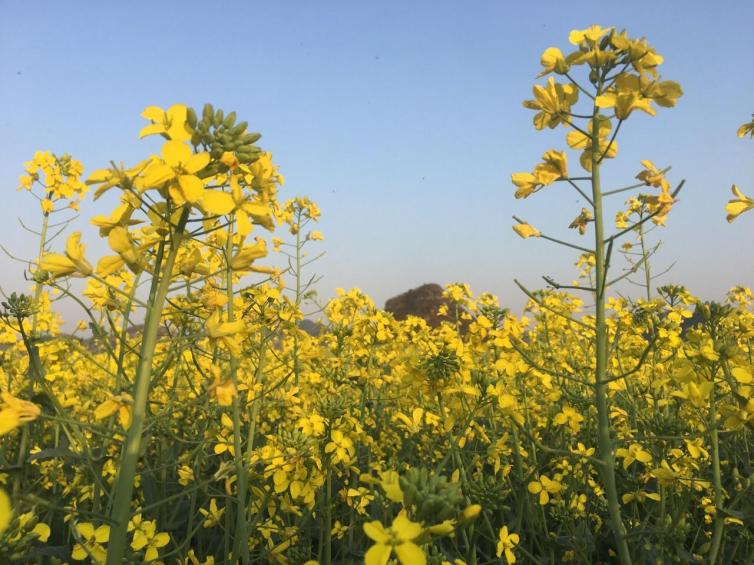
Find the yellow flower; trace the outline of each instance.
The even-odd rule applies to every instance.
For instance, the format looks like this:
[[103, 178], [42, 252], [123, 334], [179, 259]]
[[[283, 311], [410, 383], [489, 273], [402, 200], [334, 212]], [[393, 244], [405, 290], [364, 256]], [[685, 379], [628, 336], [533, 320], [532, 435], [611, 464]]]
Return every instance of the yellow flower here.
[[169, 194], [178, 206], [188, 203], [193, 204], [200, 204], [204, 195], [204, 182], [196, 174], [207, 166], [210, 160], [210, 153], [203, 152], [194, 154], [185, 142], [177, 140], [171, 140], [164, 144], [161, 151], [162, 159], [154, 158], [150, 165], [146, 168], [142, 182], [146, 188], [161, 186], [168, 182]]
[[237, 387], [231, 378], [227, 375], [223, 375], [222, 370], [218, 367], [214, 365], [210, 368], [210, 371], [213, 375], [214, 381], [208, 390], [208, 393], [212, 395], [217, 399], [218, 405], [223, 406], [230, 406], [237, 395]]
[[141, 522], [140, 527], [134, 530], [133, 539], [131, 543], [131, 548], [137, 551], [144, 549], [144, 560], [147, 562], [156, 560], [159, 556], [158, 549], [165, 546], [170, 542], [170, 538], [169, 534], [164, 532], [156, 533], [156, 525], [155, 521]]
[[[614, 108], [616, 116], [619, 120], [624, 120], [629, 117], [633, 110], [638, 109], [652, 116], [656, 115], [656, 111], [651, 105], [652, 99], [645, 97], [640, 88], [638, 76], [630, 75], [620, 75], [616, 81], [616, 87], [599, 96], [595, 100], [596, 106], [600, 108]], [[637, 80], [628, 80], [633, 77]]]
[[567, 158], [564, 152], [552, 150], [543, 153], [543, 162], [536, 165], [533, 173], [515, 173], [510, 176], [513, 183], [517, 188], [515, 195], [516, 198], [525, 198], [537, 191], [543, 186], [547, 186], [559, 179], [567, 177]]
[[516, 562], [516, 558], [513, 551], [516, 545], [518, 545], [520, 539], [518, 534], [514, 533], [509, 533], [507, 526], [503, 526], [499, 532], [499, 537], [496, 550], [497, 557], [505, 556], [506, 561], [509, 565]]
[[96, 420], [107, 418], [118, 412], [119, 423], [127, 430], [130, 426], [132, 417], [132, 411], [133, 399], [131, 395], [127, 393], [123, 393], [118, 395], [110, 395], [110, 398], [101, 403], [95, 410], [94, 415]]
[[190, 140], [192, 134], [188, 127], [186, 122], [188, 108], [182, 104], [175, 104], [165, 111], [156, 106], [148, 106], [140, 115], [146, 119], [150, 120], [151, 124], [144, 127], [140, 132], [139, 137], [142, 138], [149, 135], [158, 134], [162, 134], [172, 140], [181, 141], [186, 141]]
[[331, 441], [325, 447], [325, 453], [332, 453], [332, 460], [334, 464], [341, 462], [347, 465], [350, 463], [355, 454], [355, 449], [352, 440], [342, 432], [339, 430], [333, 430], [331, 434]]
[[211, 189], [205, 190], [201, 205], [204, 210], [212, 214], [223, 215], [234, 212], [236, 217], [238, 233], [244, 237], [252, 231], [252, 222], [271, 230], [274, 226], [271, 208], [266, 204], [256, 200], [256, 196], [245, 195], [238, 179], [244, 175], [233, 174], [230, 178], [231, 193]]
[[593, 216], [590, 210], [583, 207], [581, 212], [569, 225], [569, 229], [578, 229], [580, 236], [585, 234], [588, 223], [593, 220]]
[[640, 162], [645, 169], [636, 175], [636, 179], [643, 181], [647, 186], [651, 186], [656, 188], [660, 188], [665, 192], [669, 191], [670, 186], [662, 171], [657, 168], [652, 161], [644, 160]]
[[585, 418], [573, 408], [569, 406], [565, 406], [553, 419], [553, 424], [557, 426], [567, 425], [574, 433], [578, 433], [581, 428], [581, 423]]
[[135, 209], [130, 203], [123, 203], [115, 209], [110, 216], [98, 215], [91, 218], [90, 222], [99, 228], [99, 234], [104, 237], [109, 235], [113, 228], [118, 227], [125, 227], [140, 224], [140, 220], [132, 220], [131, 217]]
[[560, 493], [564, 486], [557, 480], [549, 479], [547, 476], [543, 475], [537, 481], [533, 481], [528, 484], [528, 491], [532, 494], [539, 494], [539, 504], [543, 506], [549, 502], [551, 494], [556, 495]]
[[48, 253], [44, 254], [41, 259], [39, 267], [43, 270], [49, 272], [55, 277], [68, 276], [68, 275], [80, 277], [91, 275], [93, 270], [91, 265], [84, 257], [85, 246], [80, 243], [81, 232], [74, 232], [69, 237], [66, 244], [65, 255]]
[[651, 454], [644, 450], [640, 444], [634, 443], [627, 448], [620, 448], [616, 450], [616, 456], [624, 458], [623, 463], [624, 469], [627, 469], [634, 461], [638, 461], [641, 463], [646, 465], [651, 464], [652, 460]]
[[324, 240], [324, 238], [323, 234], [319, 231], [314, 230], [316, 231], [312, 231], [309, 235], [309, 239], [313, 241], [319, 241]]
[[529, 224], [527, 223], [519, 223], [511, 227], [520, 237], [525, 239], [531, 237], [541, 237], [541, 232]]
[[212, 340], [216, 340], [224, 344], [234, 355], [240, 353], [240, 334], [244, 333], [246, 329], [246, 323], [242, 320], [222, 321], [221, 310], [216, 310], [208, 319], [205, 326], [208, 337]]
[[74, 560], [81, 561], [90, 557], [96, 563], [104, 563], [107, 553], [103, 546], [109, 539], [110, 531], [110, 525], [102, 525], [96, 528], [90, 523], [78, 523], [75, 527], [76, 531], [81, 542], [74, 545], [71, 556]]
[[511, 176], [511, 181], [517, 188], [515, 194], [515, 198], [526, 198], [534, 192], [538, 190], [543, 185], [534, 174], [527, 172], [522, 172], [520, 173], [513, 173]]
[[550, 47], [544, 51], [541, 57], [541, 64], [544, 69], [538, 76], [538, 78], [546, 75], [552, 72], [563, 75], [568, 72], [570, 66], [563, 54], [561, 50], [555, 47]]
[[742, 193], [738, 187], [734, 184], [732, 187], [732, 192], [736, 198], [730, 200], [726, 206], [727, 218], [726, 218], [729, 223], [736, 219], [741, 214], [749, 210], [754, 209], [754, 199], [748, 197]]
[[149, 246], [148, 242], [139, 247], [135, 246], [131, 239], [131, 235], [127, 228], [122, 226], [116, 226], [110, 229], [108, 236], [108, 243], [112, 250], [119, 254], [116, 256], [107, 256], [103, 257], [98, 261], [97, 268], [97, 273], [101, 276], [105, 277], [114, 273], [119, 270], [126, 264], [132, 272], [136, 274], [140, 273], [144, 268], [144, 258], [142, 253], [140, 247], [145, 248]]
[[663, 107], [674, 107], [677, 100], [683, 93], [680, 85], [672, 81], [651, 81], [645, 77], [633, 74], [622, 74], [616, 79], [615, 84], [612, 88], [595, 99], [595, 104], [601, 108], [614, 108], [617, 118], [623, 120], [627, 119], [635, 108], [651, 115], [656, 115], [656, 110], [650, 105], [653, 101]]
[[653, 76], [657, 76], [657, 72], [656, 67], [663, 63], [664, 59], [661, 55], [657, 54], [654, 48], [651, 47], [645, 39], [634, 39], [628, 38], [626, 31], [619, 33], [614, 33], [611, 38], [611, 43], [617, 50], [625, 52], [634, 69], [642, 75], [649, 73]]
[[740, 126], [737, 131], [737, 136], [741, 138], [745, 137], [747, 134], [754, 139], [754, 114], [752, 121], [751, 121]]
[[11, 504], [10, 499], [4, 490], [0, 489], [0, 535], [7, 528], [11, 521], [13, 512]]
[[543, 154], [543, 162], [535, 166], [534, 173], [540, 183], [546, 186], [559, 179], [567, 177], [567, 158], [565, 153], [561, 151], [549, 150]]
[[569, 42], [577, 46], [584, 42], [594, 45], [604, 35], [612, 31], [613, 27], [603, 28], [600, 26], [595, 24], [583, 30], [572, 30], [569, 35]]
[[0, 394], [1, 403], [0, 401], [0, 436], [5, 434], [23, 424], [35, 420], [41, 413], [41, 409], [36, 404], [16, 398], [6, 391]]
[[421, 524], [410, 521], [405, 515], [400, 514], [393, 522], [391, 527], [387, 529], [377, 520], [364, 524], [364, 531], [369, 538], [376, 542], [367, 552], [365, 556], [365, 565], [386, 565], [390, 557], [394, 551], [401, 565], [426, 565], [426, 557], [421, 548], [412, 542], [424, 532]]
[[235, 271], [245, 271], [250, 270], [253, 262], [257, 259], [264, 257], [268, 254], [265, 240], [261, 238], [257, 238], [255, 244], [241, 247], [234, 255], [231, 259], [230, 264], [231, 269]]
[[[585, 170], [591, 171], [593, 154], [596, 150], [592, 146], [592, 139], [591, 134], [593, 130], [594, 120], [590, 120], [588, 127], [589, 136], [579, 131], [572, 131], [567, 134], [566, 139], [569, 146], [573, 149], [583, 149], [580, 159], [580, 163]], [[598, 140], [598, 148], [595, 156], [597, 159], [602, 158], [613, 158], [617, 155], [618, 149], [618, 144], [614, 140], [612, 143], [606, 138], [610, 133], [612, 128], [612, 124], [610, 120], [603, 116], [597, 118]]]
[[657, 493], [652, 493], [639, 490], [634, 492], [624, 494], [622, 497], [623, 504], [627, 504], [632, 501], [635, 501], [640, 503], [644, 503], [647, 499], [655, 501], [661, 501], [661, 496]]
[[225, 512], [225, 508], [218, 509], [215, 497], [210, 499], [209, 509], [200, 508], [199, 511], [205, 518], [203, 522], [203, 528], [211, 528], [219, 524], [221, 518]]
[[573, 85], [556, 83], [550, 76], [546, 86], [534, 85], [532, 89], [535, 99], [523, 101], [524, 108], [539, 110], [533, 120], [536, 129], [540, 130], [546, 127], [554, 128], [563, 123], [568, 123], [571, 106], [578, 101], [578, 90]]

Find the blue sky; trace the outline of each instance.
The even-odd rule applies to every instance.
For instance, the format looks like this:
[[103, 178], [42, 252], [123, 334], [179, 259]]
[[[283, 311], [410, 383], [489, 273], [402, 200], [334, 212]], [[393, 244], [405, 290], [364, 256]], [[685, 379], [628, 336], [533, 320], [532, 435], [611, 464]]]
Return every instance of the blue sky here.
[[[0, 242], [19, 256], [34, 257], [36, 244], [19, 229], [16, 218], [38, 222], [37, 202], [15, 190], [23, 164], [38, 148], [71, 153], [91, 171], [113, 160], [133, 163], [158, 149], [158, 139], [138, 140], [143, 107], [181, 102], [198, 107], [207, 101], [236, 113], [264, 135], [260, 144], [271, 152], [288, 180], [280, 196], [308, 195], [322, 207], [323, 257], [314, 267], [323, 277], [318, 291], [326, 298], [338, 287], [361, 287], [381, 305], [387, 297], [425, 282], [467, 281], [475, 291], [493, 291], [516, 310], [525, 302], [511, 280], [516, 276], [531, 287], [541, 286], [541, 273], [571, 281], [575, 254], [540, 240], [521, 240], [511, 231], [511, 215], [521, 216], [544, 231], [578, 240], [566, 227], [582, 208], [573, 191], [557, 184], [525, 201], [515, 201], [509, 174], [530, 169], [548, 148], [564, 149], [564, 129], [537, 133], [520, 101], [530, 97], [542, 51], [551, 45], [567, 49], [568, 31], [596, 23], [628, 29], [632, 36], [646, 36], [665, 58], [662, 76], [680, 82], [686, 92], [675, 109], [660, 109], [656, 118], [632, 117], [621, 134], [619, 158], [607, 164], [604, 175], [610, 187], [629, 184], [644, 158], [672, 167], [671, 182], [686, 178], [686, 186], [664, 229], [651, 235], [666, 242], [654, 262], [657, 271], [675, 261], [675, 267], [661, 282], [680, 282], [705, 298], [718, 298], [734, 284], [754, 285], [754, 214], [727, 225], [724, 209], [732, 182], [754, 194], [754, 141], [737, 139], [735, 130], [754, 113], [751, 35], [754, 7], [751, 2], [446, 2], [442, 1], [320, 2], [25, 2], [4, 0], [0, 5], [0, 130], [0, 184], [6, 194], [0, 216]], [[94, 257], [104, 249], [85, 219], [108, 210], [113, 204], [87, 201], [77, 222]], [[7, 290], [24, 288], [22, 266], [0, 257], [0, 285]]]

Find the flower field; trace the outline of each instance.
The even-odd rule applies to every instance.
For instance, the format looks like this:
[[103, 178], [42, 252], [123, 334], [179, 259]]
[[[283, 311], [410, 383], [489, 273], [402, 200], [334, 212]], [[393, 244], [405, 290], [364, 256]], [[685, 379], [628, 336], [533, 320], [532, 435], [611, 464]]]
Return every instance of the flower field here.
[[[682, 87], [658, 74], [664, 59], [648, 42], [613, 28], [574, 30], [561, 47], [546, 48], [529, 107], [535, 129], [563, 131], [564, 149], [548, 149], [531, 171], [511, 174], [516, 198], [543, 198], [555, 182], [579, 197], [584, 206], [570, 222], [574, 238], [561, 241], [517, 216], [513, 229], [523, 238], [545, 238], [575, 257], [579, 278], [566, 284], [547, 278], [544, 291], [519, 286], [529, 299], [522, 316], [512, 313], [491, 293], [476, 294], [463, 282], [446, 286], [439, 326], [417, 317], [397, 320], [357, 289], [343, 290], [324, 306], [317, 336], [300, 328], [311, 307], [320, 210], [309, 198], [286, 195], [283, 176], [259, 137], [235, 114], [214, 107], [147, 107], [133, 128], [162, 139], [161, 153], [86, 173], [75, 158], [39, 150], [25, 166], [19, 187], [40, 201], [38, 256], [28, 260], [29, 293], [4, 296], [0, 312], [0, 563], [177, 563], [189, 565], [232, 563], [478, 565], [496, 563], [754, 563], [754, 294], [742, 285], [717, 302], [701, 301], [679, 285], [654, 286], [652, 230], [668, 221], [685, 183], [648, 159], [624, 188], [602, 187], [600, 170], [619, 157], [619, 134], [638, 112], [654, 116], [681, 104]], [[87, 252], [83, 233], [69, 229], [70, 217], [84, 199], [113, 202], [112, 213], [89, 218], [111, 251], [96, 259]], [[73, 334], [63, 332], [57, 301], [75, 304], [83, 321]], [[736, 185], [727, 209], [729, 223], [754, 205]], [[628, 276], [643, 281], [638, 297], [627, 297], [612, 290]], [[604, 212], [608, 197], [626, 204], [613, 219]], [[740, 126], [739, 137], [754, 136], [754, 122]]]

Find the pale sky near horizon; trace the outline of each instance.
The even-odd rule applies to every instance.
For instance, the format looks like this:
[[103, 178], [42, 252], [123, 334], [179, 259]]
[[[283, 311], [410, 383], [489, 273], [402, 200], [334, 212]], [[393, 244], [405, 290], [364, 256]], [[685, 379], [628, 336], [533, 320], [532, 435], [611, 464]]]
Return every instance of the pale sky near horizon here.
[[[565, 129], [537, 133], [531, 125], [533, 112], [521, 107], [536, 80], [541, 52], [550, 45], [569, 50], [568, 31], [595, 23], [627, 29], [632, 36], [645, 36], [663, 57], [662, 76], [679, 82], [685, 91], [676, 108], [660, 108], [656, 117], [633, 116], [621, 130], [619, 158], [606, 163], [604, 176], [610, 187], [630, 184], [644, 158], [672, 168], [670, 182], [687, 181], [665, 227], [651, 235], [666, 242], [654, 260], [656, 272], [675, 262], [674, 268], [656, 284], [679, 283], [706, 299], [719, 299], [734, 284], [754, 286], [754, 211], [728, 225], [724, 211], [732, 182], [754, 197], [754, 140], [736, 138], [736, 129], [754, 113], [754, 63], [751, 37], [754, 3], [693, 1], [617, 3], [389, 1], [166, 2], [0, 1], [0, 148], [0, 184], [6, 196], [0, 215], [0, 243], [20, 257], [34, 257], [37, 243], [19, 228], [17, 217], [32, 225], [39, 220], [37, 201], [15, 190], [24, 164], [38, 148], [71, 153], [91, 172], [112, 160], [134, 163], [159, 149], [159, 139], [138, 140], [143, 107], [181, 102], [200, 108], [205, 101], [233, 111], [263, 135], [260, 145], [272, 152], [287, 180], [280, 198], [306, 194], [321, 206], [324, 238], [313, 250], [327, 253], [313, 268], [324, 277], [317, 288], [324, 299], [338, 287], [360, 287], [381, 306], [388, 297], [426, 282], [469, 282], [475, 292], [494, 291], [505, 305], [519, 311], [525, 299], [513, 283], [514, 276], [532, 288], [543, 287], [540, 275], [549, 273], [568, 283], [575, 275], [576, 254], [541, 240], [522, 240], [511, 231], [512, 215], [520, 216], [541, 229], [580, 244], [590, 243], [565, 227], [582, 209], [574, 190], [556, 184], [524, 201], [514, 199], [510, 173], [530, 170], [548, 148], [565, 149]], [[86, 218], [109, 211], [114, 204], [87, 201], [73, 229], [81, 229], [93, 259], [105, 250]], [[26, 289], [22, 266], [1, 255], [0, 285], [5, 291]], [[569, 154], [571, 171], [578, 170], [577, 154]]]

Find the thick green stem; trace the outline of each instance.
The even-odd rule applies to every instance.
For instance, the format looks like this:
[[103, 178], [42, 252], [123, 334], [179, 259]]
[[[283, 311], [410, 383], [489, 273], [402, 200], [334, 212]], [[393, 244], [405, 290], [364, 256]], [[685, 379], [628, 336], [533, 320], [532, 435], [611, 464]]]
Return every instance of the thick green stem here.
[[[237, 392], [233, 397], [232, 409], [233, 413], [234, 460], [237, 482], [237, 507], [235, 533], [231, 562], [235, 563], [239, 560], [244, 565], [249, 564], [248, 529], [246, 507], [248, 475], [244, 463], [244, 456], [242, 450], [242, 426], [239, 396]], [[228, 300], [227, 309], [228, 322], [232, 322], [234, 318], [234, 305], [233, 272], [230, 266], [233, 249], [233, 221], [230, 222], [226, 247], [226, 295]], [[238, 371], [238, 360], [232, 352], [230, 358], [230, 377], [236, 390], [238, 391], [237, 375]]]
[[159, 325], [162, 317], [162, 311], [169, 289], [176, 257], [184, 236], [184, 231], [190, 210], [186, 206], [173, 233], [167, 258], [163, 265], [161, 260], [164, 249], [164, 241], [156, 259], [144, 329], [140, 356], [133, 387], [133, 412], [131, 425], [128, 431], [115, 486], [115, 497], [110, 517], [112, 523], [107, 554], [107, 565], [121, 565], [126, 550], [127, 532], [135, 475], [141, 447], [142, 433], [146, 416], [154, 354], [157, 343]]
[[723, 537], [724, 527], [724, 517], [722, 512], [723, 504], [723, 492], [721, 479], [720, 458], [720, 453], [718, 433], [716, 401], [714, 383], [710, 396], [710, 401], [709, 420], [708, 425], [710, 433], [712, 466], [712, 484], [714, 493], [715, 513], [713, 528], [713, 534], [710, 546], [709, 559], [710, 565], [715, 565], [718, 560]]
[[[592, 200], [594, 204], [595, 248], [595, 318], [596, 328], [595, 347], [596, 351], [595, 398], [598, 414], [598, 447], [603, 486], [607, 498], [609, 522], [615, 538], [619, 560], [622, 565], [631, 565], [631, 557], [622, 520], [615, 475], [615, 461], [609, 416], [608, 381], [607, 367], [608, 361], [608, 338], [605, 306], [607, 263], [604, 235], [604, 224], [600, 175], [600, 167], [597, 150], [592, 154]], [[592, 126], [592, 148], [600, 147], [599, 134], [598, 109], [595, 105]]]

